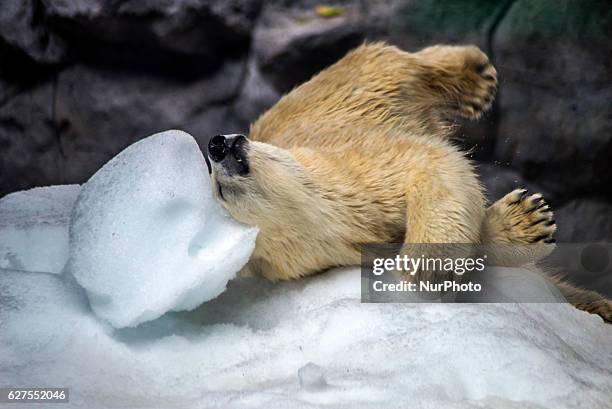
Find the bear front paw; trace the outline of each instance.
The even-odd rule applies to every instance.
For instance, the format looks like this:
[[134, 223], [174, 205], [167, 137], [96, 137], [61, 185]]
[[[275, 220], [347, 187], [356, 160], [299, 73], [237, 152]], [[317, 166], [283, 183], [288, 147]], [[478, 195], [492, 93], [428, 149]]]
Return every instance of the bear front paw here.
[[425, 61], [431, 72], [424, 75], [427, 82], [442, 95], [445, 107], [454, 114], [470, 119], [477, 119], [491, 107], [497, 90], [497, 72], [485, 53], [475, 46], [450, 46], [438, 45], [423, 49], [416, 54]]
[[461, 116], [470, 119], [477, 119], [491, 107], [497, 91], [497, 71], [484, 53], [475, 47], [465, 47], [462, 53], [464, 59], [463, 80], [462, 84], [463, 94], [459, 96], [458, 111]]

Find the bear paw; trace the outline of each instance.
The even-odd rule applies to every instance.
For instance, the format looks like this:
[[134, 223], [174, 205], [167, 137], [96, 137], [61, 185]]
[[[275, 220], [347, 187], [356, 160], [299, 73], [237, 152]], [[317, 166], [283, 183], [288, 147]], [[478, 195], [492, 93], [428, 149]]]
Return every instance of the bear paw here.
[[438, 69], [434, 71], [440, 74], [435, 80], [443, 91], [452, 111], [460, 116], [470, 119], [477, 119], [491, 107], [497, 90], [497, 72], [487, 56], [476, 46], [431, 46], [417, 53]]
[[497, 71], [491, 63], [486, 55], [475, 47], [463, 47], [461, 54], [464, 62], [462, 77], [464, 94], [460, 96], [458, 103], [458, 111], [460, 116], [470, 119], [477, 119], [491, 107], [497, 90]]
[[516, 189], [505, 196], [493, 205], [502, 217], [503, 226], [509, 242], [526, 244], [537, 243], [545, 243], [550, 244], [555, 242], [553, 236], [557, 228], [553, 215], [552, 209], [544, 200], [541, 194], [537, 193], [529, 195], [527, 189]]

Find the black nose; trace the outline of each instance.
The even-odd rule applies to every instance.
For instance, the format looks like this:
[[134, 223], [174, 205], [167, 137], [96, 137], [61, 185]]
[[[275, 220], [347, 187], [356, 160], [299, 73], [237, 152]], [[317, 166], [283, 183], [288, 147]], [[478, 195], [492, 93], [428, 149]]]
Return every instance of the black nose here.
[[248, 173], [248, 166], [245, 146], [247, 142], [246, 136], [239, 134], [233, 134], [229, 135], [217, 135], [211, 138], [208, 145], [208, 155], [212, 161], [218, 163], [223, 162], [223, 165], [229, 173], [238, 173], [242, 175]]
[[216, 162], [222, 161], [227, 155], [229, 151], [229, 147], [226, 142], [226, 137], [223, 135], [216, 135], [210, 139], [208, 146], [208, 151], [210, 159]]
[[208, 145], [208, 149], [209, 155], [212, 160], [216, 162], [220, 162], [226, 157], [228, 153], [232, 152], [239, 142], [242, 143], [246, 137], [240, 134], [233, 134], [229, 135], [217, 135], [211, 138]]

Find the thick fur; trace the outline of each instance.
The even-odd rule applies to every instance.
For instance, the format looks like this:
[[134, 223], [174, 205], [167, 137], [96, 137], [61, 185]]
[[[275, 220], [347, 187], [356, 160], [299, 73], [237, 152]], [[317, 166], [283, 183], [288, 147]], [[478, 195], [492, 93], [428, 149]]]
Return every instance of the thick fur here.
[[[446, 120], [452, 115], [476, 120], [491, 106], [497, 87], [497, 74], [485, 54], [475, 47], [434, 46], [412, 54], [383, 44], [369, 44], [358, 48], [284, 97], [252, 125], [245, 153], [249, 166], [248, 175], [230, 175], [218, 164], [213, 164], [212, 177], [220, 202], [238, 220], [260, 228], [255, 250], [246, 272], [259, 273], [272, 280], [295, 279], [333, 267], [360, 264], [360, 246], [365, 243], [395, 242], [416, 243], [538, 243], [548, 252], [553, 248], [552, 236], [556, 228], [551, 212], [540, 195], [527, 195], [522, 191], [514, 191], [488, 208], [473, 165], [449, 138], [452, 129]], [[565, 296], [583, 291], [573, 288], [565, 292]]]

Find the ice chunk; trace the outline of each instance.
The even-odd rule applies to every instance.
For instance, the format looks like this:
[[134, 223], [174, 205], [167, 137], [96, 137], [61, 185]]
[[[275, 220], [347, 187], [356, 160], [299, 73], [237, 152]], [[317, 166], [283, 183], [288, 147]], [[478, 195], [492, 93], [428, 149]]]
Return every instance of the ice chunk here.
[[68, 231], [69, 221], [73, 206], [80, 189], [80, 185], [43, 187], [10, 194], [0, 200], [0, 268], [7, 268], [19, 270], [58, 273], [62, 271], [68, 257]]
[[298, 377], [300, 385], [304, 390], [311, 391], [323, 390], [327, 387], [327, 383], [325, 379], [325, 372], [323, 368], [311, 362], [306, 365], [302, 367], [298, 370]]
[[130, 146], [106, 164], [84, 185], [75, 205], [70, 228], [70, 251], [67, 269], [86, 290], [94, 312], [117, 328], [132, 326], [154, 319], [169, 311], [191, 310], [203, 302], [215, 297], [225, 289], [226, 284], [247, 261], [254, 247], [257, 229], [244, 226], [231, 219], [213, 198], [205, 161], [195, 141], [189, 134], [179, 131], [168, 131], [151, 136]]
[[[0, 381], [6, 385], [49, 385], [70, 387], [70, 407], [91, 409], [114, 407], [215, 408], [264, 408], [325, 407], [392, 408], [418, 407], [435, 408], [561, 408], [608, 407], [612, 383], [608, 369], [612, 367], [612, 329], [599, 318], [564, 304], [360, 304], [360, 269], [335, 270], [295, 282], [272, 284], [257, 278], [233, 280], [219, 297], [189, 312], [172, 313], [137, 327], [116, 330], [92, 315], [82, 289], [65, 276], [0, 270]], [[312, 361], [324, 368], [327, 387], [314, 392], [305, 388], [317, 382], [321, 375], [302, 373], [304, 387], [299, 386], [295, 375]]]

